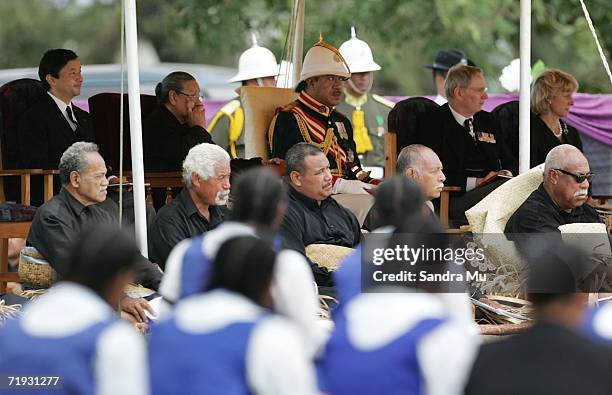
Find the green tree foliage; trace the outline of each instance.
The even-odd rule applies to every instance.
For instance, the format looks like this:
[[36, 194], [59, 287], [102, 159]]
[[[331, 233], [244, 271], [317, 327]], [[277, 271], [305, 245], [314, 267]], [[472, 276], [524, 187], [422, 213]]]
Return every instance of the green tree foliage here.
[[[306, 0], [305, 49], [317, 41], [319, 32], [323, 32], [326, 40], [338, 46], [349, 37], [350, 26], [355, 25], [359, 37], [371, 45], [376, 60], [384, 68], [374, 76], [378, 90], [386, 94], [411, 95], [433, 93], [431, 72], [422, 66], [431, 62], [440, 48], [462, 48], [476, 64], [485, 68], [491, 91], [501, 92], [497, 79], [503, 67], [519, 55], [519, 0]], [[204, 63], [236, 67], [239, 54], [250, 45], [250, 34], [255, 32], [261, 44], [267, 46], [280, 58], [284, 48], [291, 12], [292, 0], [138, 0], [139, 37], [150, 41], [157, 50], [162, 61]], [[120, 30], [120, 6], [118, 0], [7, 0], [0, 2], [0, 14], [4, 16], [0, 29], [0, 44], [5, 55], [0, 60], [0, 68], [35, 66], [44, 50], [53, 47], [71, 47], [78, 52], [84, 63], [112, 63], [118, 58]], [[561, 68], [575, 75], [581, 83], [581, 91], [597, 93], [610, 91], [610, 85], [585, 20], [578, 0], [532, 0], [532, 60], [542, 59], [548, 67]], [[612, 0], [586, 0], [602, 44], [609, 55], [612, 48]]]

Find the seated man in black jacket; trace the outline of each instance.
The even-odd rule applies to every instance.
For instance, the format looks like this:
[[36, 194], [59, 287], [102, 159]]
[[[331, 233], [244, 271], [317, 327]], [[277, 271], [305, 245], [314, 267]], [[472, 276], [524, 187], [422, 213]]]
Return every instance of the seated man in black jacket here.
[[[118, 219], [118, 209], [107, 211], [98, 204], [106, 200], [108, 182], [106, 178], [106, 168], [104, 160], [98, 152], [98, 148], [94, 143], [78, 142], [70, 146], [63, 154], [59, 163], [60, 179], [63, 185], [60, 193], [44, 204], [37, 210], [27, 238], [28, 244], [36, 248], [56, 271], [60, 280], [66, 274], [68, 257], [80, 235], [86, 229], [104, 224], [119, 226]], [[137, 282], [151, 289], [157, 289], [162, 277], [161, 271], [143, 257], [135, 266], [135, 274]], [[123, 310], [139, 316], [141, 320], [145, 320], [142, 308], [133, 311], [130, 307], [122, 306]], [[145, 307], [146, 302], [140, 299]], [[129, 297], [125, 300], [132, 302]]]
[[[332, 178], [328, 157], [317, 147], [308, 143], [298, 143], [289, 149], [285, 157], [286, 165], [286, 179], [289, 184], [289, 203], [279, 233], [283, 240], [283, 247], [295, 250], [305, 255], [305, 247], [311, 244], [330, 244], [353, 248], [360, 242], [361, 234], [359, 224], [356, 217], [347, 209], [343, 207], [332, 198]], [[332, 286], [330, 272], [311, 263], [317, 284], [321, 286]]]
[[434, 150], [442, 162], [447, 180], [445, 185], [462, 187], [464, 191], [450, 201], [450, 218], [460, 221], [465, 221], [464, 212], [502, 183], [505, 179], [495, 180], [499, 174], [510, 175], [516, 167], [507, 148], [499, 138], [497, 124], [491, 114], [480, 109], [488, 97], [485, 78], [480, 68], [458, 64], [450, 69], [446, 78], [445, 87], [448, 103], [433, 111], [424, 122], [424, 127], [420, 130], [417, 139]]
[[[57, 169], [63, 152], [75, 142], [80, 141], [95, 142], [95, 137], [89, 114], [76, 106], [71, 100], [80, 95], [83, 79], [80, 60], [73, 51], [66, 49], [51, 49], [44, 54], [40, 62], [38, 71], [39, 77], [47, 93], [35, 104], [24, 113], [20, 119], [18, 140], [21, 164], [24, 168]], [[43, 203], [42, 189], [38, 183], [34, 183], [32, 191], [32, 201], [35, 206]], [[56, 180], [54, 189], [57, 194], [61, 186]]]

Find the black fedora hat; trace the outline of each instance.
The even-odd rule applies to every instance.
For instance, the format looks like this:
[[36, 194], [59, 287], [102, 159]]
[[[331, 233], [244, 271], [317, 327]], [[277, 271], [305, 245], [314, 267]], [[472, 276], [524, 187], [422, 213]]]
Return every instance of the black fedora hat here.
[[474, 63], [470, 61], [467, 57], [464, 52], [458, 49], [444, 49], [439, 51], [432, 65], [426, 65], [425, 67], [430, 69], [446, 71], [452, 67], [457, 64], [469, 65], [474, 66]]

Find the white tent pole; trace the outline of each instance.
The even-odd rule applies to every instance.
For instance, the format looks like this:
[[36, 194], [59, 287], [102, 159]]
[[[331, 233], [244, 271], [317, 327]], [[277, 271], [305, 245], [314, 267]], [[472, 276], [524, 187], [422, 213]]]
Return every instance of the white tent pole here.
[[293, 50], [292, 54], [293, 72], [292, 81], [294, 88], [298, 84], [300, 77], [302, 67], [303, 55], [304, 20], [305, 6], [305, 0], [294, 0], [294, 8], [296, 20], [294, 21], [295, 27], [293, 41]]
[[127, 69], [128, 73], [128, 88], [129, 110], [131, 145], [132, 167], [135, 224], [136, 240], [142, 255], [148, 257], [145, 200], [144, 173], [143, 165], [142, 133], [139, 80], [139, 71], [137, 37], [136, 0], [125, 0], [126, 36]]
[[520, 0], [520, 76], [519, 131], [519, 174], [527, 171], [530, 167], [530, 91], [531, 59], [531, 0]]

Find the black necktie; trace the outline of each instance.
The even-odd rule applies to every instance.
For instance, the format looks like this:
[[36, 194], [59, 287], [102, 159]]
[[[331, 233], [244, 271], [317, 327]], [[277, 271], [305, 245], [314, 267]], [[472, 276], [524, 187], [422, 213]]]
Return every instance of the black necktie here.
[[68, 115], [68, 119], [77, 127], [78, 127], [78, 123], [75, 118], [71, 108], [72, 107], [68, 106], [66, 108], [66, 112]]
[[472, 118], [469, 118], [465, 120], [464, 125], [470, 135], [474, 141], [476, 141], [476, 137], [474, 131]]

